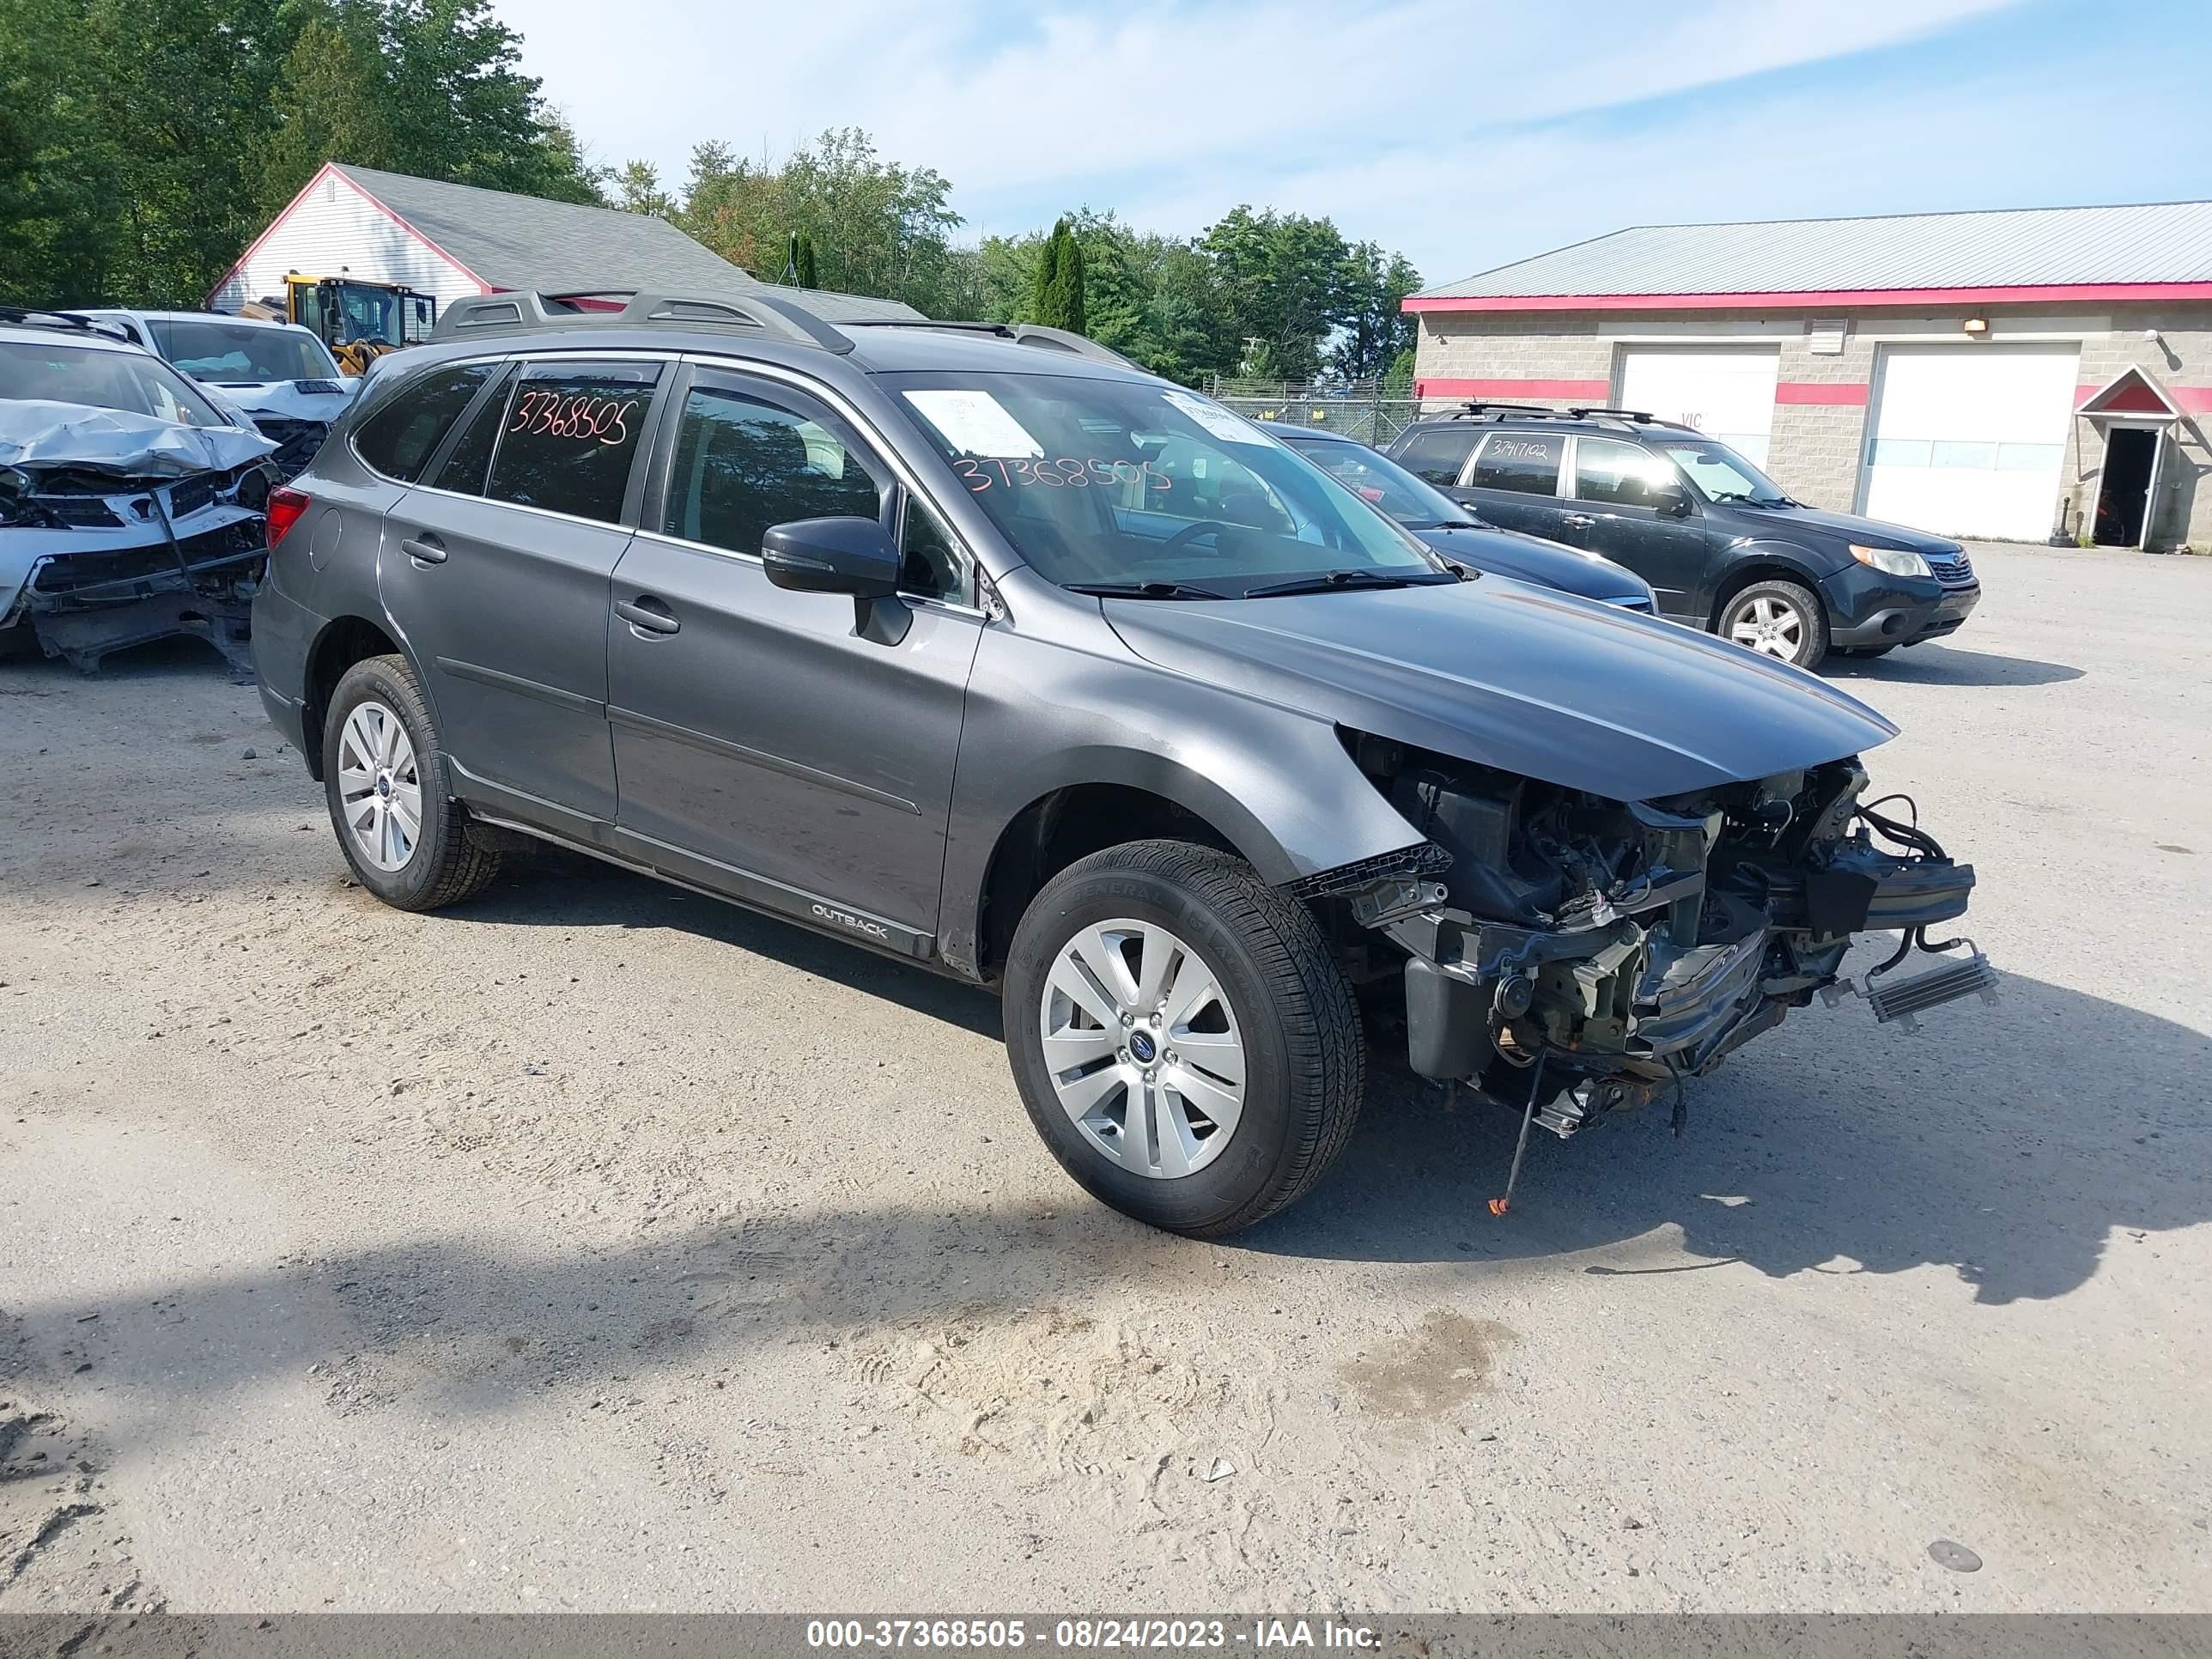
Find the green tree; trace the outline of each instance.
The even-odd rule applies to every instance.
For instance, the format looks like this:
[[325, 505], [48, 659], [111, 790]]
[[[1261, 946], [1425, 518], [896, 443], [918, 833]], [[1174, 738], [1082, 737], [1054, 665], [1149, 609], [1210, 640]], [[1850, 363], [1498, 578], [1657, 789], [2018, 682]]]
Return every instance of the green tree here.
[[1212, 258], [1228, 321], [1237, 340], [1261, 342], [1274, 377], [1300, 380], [1314, 378], [1322, 365], [1324, 344], [1346, 316], [1346, 268], [1352, 251], [1331, 221], [1239, 206], [1205, 232], [1197, 245]]
[[1084, 249], [1071, 222], [1064, 217], [1056, 223], [1038, 263], [1033, 319], [1042, 325], [1082, 333], [1086, 331]]
[[633, 160], [614, 173], [610, 179], [611, 204], [622, 210], [673, 220], [678, 210], [675, 199], [662, 188], [657, 169], [649, 162]]
[[813, 289], [820, 287], [818, 261], [811, 233], [799, 232], [796, 263], [797, 285], [802, 289]]
[[1420, 275], [1401, 254], [1387, 254], [1376, 244], [1368, 241], [1350, 247], [1340, 268], [1337, 332], [1327, 349], [1327, 367], [1333, 376], [1346, 381], [1381, 379], [1401, 355], [1410, 351], [1415, 342], [1415, 319], [1402, 311], [1402, 300], [1422, 287]]
[[481, 0], [0, 0], [0, 289], [10, 298], [67, 305], [112, 301], [193, 306], [270, 216], [329, 159], [575, 201], [600, 201], [599, 179], [562, 119], [542, 102], [538, 80], [520, 73], [517, 39]]
[[1066, 220], [1058, 221], [1042, 243], [1032, 270], [1032, 290], [1023, 321], [1042, 322], [1054, 307], [1060, 264], [1068, 247], [1068, 234]]

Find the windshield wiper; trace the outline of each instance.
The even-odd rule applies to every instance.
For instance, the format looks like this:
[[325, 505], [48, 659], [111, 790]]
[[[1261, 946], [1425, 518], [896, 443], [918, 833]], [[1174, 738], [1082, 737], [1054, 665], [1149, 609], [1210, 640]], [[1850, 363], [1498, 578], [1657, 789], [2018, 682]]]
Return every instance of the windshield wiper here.
[[1416, 531], [1450, 528], [1483, 528], [1489, 527], [1472, 518], [1457, 517], [1428, 521], [1409, 521], [1405, 525], [1407, 529]]
[[1156, 599], [1183, 599], [1222, 600], [1233, 596], [1200, 586], [1174, 581], [1153, 580], [1148, 581], [1062, 584], [1065, 591], [1092, 596]]
[[1363, 567], [1330, 571], [1321, 575], [1255, 586], [1246, 590], [1246, 599], [1316, 592], [1351, 588], [1394, 588], [1457, 580], [1440, 572], [1428, 572], [1419, 575], [1390, 575]]

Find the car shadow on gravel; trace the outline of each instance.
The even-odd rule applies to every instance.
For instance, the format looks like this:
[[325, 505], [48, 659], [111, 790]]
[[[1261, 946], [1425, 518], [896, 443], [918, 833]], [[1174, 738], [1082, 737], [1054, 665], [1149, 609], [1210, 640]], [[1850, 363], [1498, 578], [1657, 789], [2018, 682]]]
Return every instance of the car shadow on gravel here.
[[1823, 677], [1847, 682], [1943, 684], [1980, 687], [2043, 685], [2069, 682], [2085, 678], [2085, 670], [2063, 664], [1929, 644], [1898, 649], [1882, 657], [1856, 659], [1832, 653], [1820, 666]]
[[[2212, 1219], [2212, 1121], [2199, 1080], [2212, 1071], [2212, 1041], [2173, 1023], [2047, 984], [2010, 979], [2001, 1007], [1947, 1010], [1919, 1040], [1879, 1030], [1855, 1006], [1692, 1087], [1687, 1137], [1670, 1139], [1663, 1105], [1560, 1144], [1539, 1133], [1509, 1218], [1486, 1213], [1511, 1156], [1516, 1120], [1498, 1109], [1451, 1108], [1401, 1073], [1382, 1073], [1350, 1152], [1318, 1191], [1277, 1219], [1218, 1246], [1146, 1231], [1067, 1190], [1049, 1210], [975, 1197], [950, 1209], [889, 1188], [826, 1211], [763, 1213], [612, 1237], [580, 1231], [562, 1248], [523, 1255], [446, 1231], [141, 1288], [87, 1305], [81, 1293], [16, 1307], [52, 1384], [71, 1376], [106, 1391], [118, 1444], [143, 1454], [249, 1404], [260, 1386], [303, 1377], [337, 1418], [358, 1417], [406, 1401], [416, 1414], [497, 1415], [555, 1390], [609, 1422], [651, 1397], [726, 1388], [742, 1409], [750, 1368], [793, 1343], [810, 1345], [861, 1387], [931, 1353], [1084, 1331], [1101, 1280], [1141, 1282], [1159, 1298], [1206, 1306], [1238, 1255], [1389, 1263], [1482, 1285], [1569, 1273], [1620, 1277], [1750, 1267], [1773, 1278], [1951, 1267], [1981, 1306], [2061, 1297], [2093, 1277], [2106, 1251], [2159, 1250], [2164, 1233]], [[1966, 1061], [1960, 1043], [1971, 1021], [1987, 1021]]]
[[1775, 1278], [1808, 1272], [1887, 1273], [1948, 1266], [1988, 1305], [2061, 1297], [2091, 1279], [2107, 1249], [2157, 1249], [2159, 1234], [2212, 1219], [2212, 1039], [2186, 1026], [2071, 989], [2008, 975], [1995, 1007], [1970, 1000], [1925, 1015], [1919, 1036], [1878, 1025], [1856, 999], [1832, 1011], [1815, 1004], [1686, 1089], [1686, 1133], [1670, 1137], [1668, 1099], [1587, 1129], [1567, 1144], [1535, 1127], [1509, 1216], [1493, 1218], [1486, 1201], [1504, 1191], [1519, 1116], [1498, 1106], [1452, 1102], [1407, 1072], [1378, 1070], [1359, 1130], [1327, 1186], [1304, 1203], [1231, 1243], [1260, 1251], [1326, 1259], [1478, 1263], [1582, 1256], [1588, 1274], [1679, 1272], [1739, 1261]]
[[580, 929], [615, 927], [635, 930], [668, 928], [685, 932], [922, 1012], [993, 1040], [1004, 1041], [999, 1000], [991, 991], [774, 917], [546, 844], [510, 854], [500, 878], [481, 897], [441, 913], [441, 921]]

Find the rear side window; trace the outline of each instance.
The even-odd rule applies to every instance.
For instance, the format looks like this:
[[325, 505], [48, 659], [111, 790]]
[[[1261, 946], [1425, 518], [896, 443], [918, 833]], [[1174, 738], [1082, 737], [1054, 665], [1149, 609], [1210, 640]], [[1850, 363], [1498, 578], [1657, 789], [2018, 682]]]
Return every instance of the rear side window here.
[[417, 481], [450, 427], [500, 365], [485, 362], [428, 370], [403, 386], [364, 420], [352, 441], [357, 455], [371, 468], [387, 477], [410, 483]]
[[739, 553], [758, 556], [767, 528], [793, 520], [830, 516], [878, 517], [881, 495], [877, 480], [837, 434], [805, 415], [732, 390], [702, 386], [691, 391], [681, 416], [662, 527], [666, 534]]
[[483, 493], [489, 498], [609, 523], [619, 520], [629, 477], [660, 369], [658, 364], [538, 365], [524, 372], [504, 409], [505, 417]]
[[1492, 433], [1485, 442], [1468, 481], [1468, 487], [1549, 495], [1555, 495], [1564, 440], [1560, 434]]
[[1431, 483], [1446, 487], [1455, 486], [1478, 434], [1465, 428], [1439, 427], [1419, 434], [1393, 458], [1403, 467]]

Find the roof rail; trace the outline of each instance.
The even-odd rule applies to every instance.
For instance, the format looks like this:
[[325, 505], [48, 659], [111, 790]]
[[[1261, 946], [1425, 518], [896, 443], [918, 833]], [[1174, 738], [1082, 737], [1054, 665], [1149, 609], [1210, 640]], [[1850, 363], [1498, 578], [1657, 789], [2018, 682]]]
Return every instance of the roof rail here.
[[97, 319], [64, 310], [0, 305], [0, 323], [25, 326], [67, 329], [75, 331], [95, 334], [126, 343], [135, 343], [122, 325], [105, 319]]
[[1547, 405], [1506, 402], [1471, 401], [1463, 404], [1451, 413], [1450, 418], [1479, 418], [1484, 416], [1499, 414], [1557, 415], [1559, 411]]
[[848, 319], [842, 327], [900, 327], [987, 334], [1018, 343], [1056, 350], [1097, 362], [1108, 362], [1147, 374], [1151, 372], [1125, 356], [1073, 331], [1035, 324], [885, 318]]
[[1620, 417], [1640, 424], [1672, 424], [1660, 422], [1650, 412], [1609, 406], [1575, 406], [1566, 411], [1574, 418], [1585, 418], [1594, 416], [1609, 416]]
[[500, 332], [588, 326], [627, 327], [733, 327], [794, 344], [813, 346], [843, 356], [854, 349], [852, 337], [800, 306], [775, 295], [695, 296], [613, 288], [553, 292], [514, 290], [457, 299], [443, 308], [429, 337], [434, 343]]

